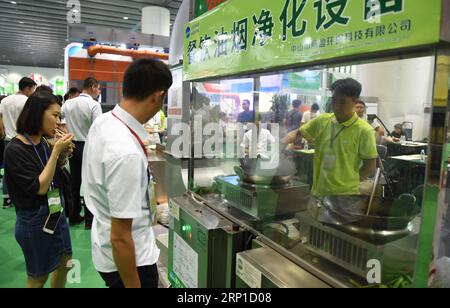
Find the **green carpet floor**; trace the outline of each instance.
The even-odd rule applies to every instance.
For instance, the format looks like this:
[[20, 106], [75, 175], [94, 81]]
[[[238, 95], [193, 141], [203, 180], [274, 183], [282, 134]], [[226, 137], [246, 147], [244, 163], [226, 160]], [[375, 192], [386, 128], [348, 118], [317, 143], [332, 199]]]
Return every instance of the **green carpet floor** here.
[[[16, 217], [14, 208], [6, 209], [1, 209], [3, 199], [0, 192], [0, 284], [0, 288], [22, 288], [26, 287], [26, 272], [23, 254], [18, 244], [15, 239], [14, 233]], [[84, 230], [84, 225], [75, 226], [70, 228], [73, 252], [73, 258], [80, 261], [80, 283], [67, 284], [66, 288], [101, 288], [105, 287], [104, 282], [96, 271], [92, 263], [90, 233], [90, 231]], [[48, 282], [46, 287], [50, 286]]]

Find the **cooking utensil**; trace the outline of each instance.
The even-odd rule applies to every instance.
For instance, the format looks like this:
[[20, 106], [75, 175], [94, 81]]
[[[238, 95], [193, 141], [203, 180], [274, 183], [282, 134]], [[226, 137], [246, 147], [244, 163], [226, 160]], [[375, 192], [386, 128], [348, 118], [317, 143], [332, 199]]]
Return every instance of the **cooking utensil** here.
[[269, 168], [261, 164], [268, 162], [266, 160], [259, 158], [254, 159], [248, 158], [239, 159], [240, 166], [235, 166], [234, 170], [239, 177], [241, 181], [252, 184], [275, 185], [281, 185], [289, 183], [296, 172], [295, 165], [284, 156], [280, 156], [278, 165], [273, 168]]
[[366, 213], [367, 205], [370, 200], [369, 196], [360, 195], [340, 196], [328, 196], [320, 199], [318, 205], [321, 206], [321, 212], [317, 218], [326, 223], [336, 221], [341, 225], [352, 225], [358, 227], [379, 230], [401, 230], [406, 228], [409, 222], [415, 218], [420, 212], [420, 206], [417, 205], [416, 199], [413, 195], [405, 194], [396, 199], [389, 198], [373, 197], [372, 203], [369, 216]]
[[369, 215], [374, 197], [377, 187], [380, 177], [381, 171], [381, 167], [377, 168], [374, 180], [370, 197], [369, 203], [367, 208], [366, 215]]

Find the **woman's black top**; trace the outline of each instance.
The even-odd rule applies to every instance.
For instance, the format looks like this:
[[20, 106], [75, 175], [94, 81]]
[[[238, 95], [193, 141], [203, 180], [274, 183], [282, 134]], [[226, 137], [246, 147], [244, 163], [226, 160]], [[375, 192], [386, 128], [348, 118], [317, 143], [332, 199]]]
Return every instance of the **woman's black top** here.
[[[35, 146], [40, 156], [41, 160], [39, 159], [32, 145], [27, 145], [17, 138], [13, 138], [6, 148], [4, 157], [5, 169], [5, 180], [10, 197], [17, 210], [29, 210], [38, 208], [42, 205], [48, 205], [47, 196], [39, 196], [38, 193], [40, 186], [39, 177], [44, 168], [41, 161], [46, 165], [44, 147], [47, 151], [49, 157], [51, 152], [47, 144], [42, 140], [40, 144]], [[58, 167], [54, 179], [55, 185], [57, 188], [58, 171]]]

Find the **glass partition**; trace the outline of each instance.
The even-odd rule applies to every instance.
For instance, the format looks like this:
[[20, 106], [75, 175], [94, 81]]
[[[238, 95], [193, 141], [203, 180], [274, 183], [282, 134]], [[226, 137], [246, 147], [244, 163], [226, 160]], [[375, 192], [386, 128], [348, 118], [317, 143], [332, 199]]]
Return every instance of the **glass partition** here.
[[435, 103], [442, 111], [442, 120], [445, 116], [445, 125], [446, 133], [443, 133], [443, 129], [435, 134], [444, 140], [442, 155], [442, 164], [435, 169], [440, 170], [441, 181], [435, 185], [440, 187], [437, 204], [436, 219], [432, 257], [433, 261], [429, 270], [429, 283], [430, 287], [443, 288], [441, 287], [450, 288], [450, 210], [449, 206], [450, 198], [449, 190], [450, 186], [450, 114], [449, 110], [450, 102], [450, 51], [448, 50], [439, 55], [437, 62], [436, 84], [435, 95]]
[[367, 63], [356, 63], [306, 69], [294, 69], [266, 74], [196, 82], [192, 83], [192, 95], [190, 137], [193, 141], [193, 191], [212, 207], [255, 231], [263, 241], [294, 261], [344, 286], [386, 285], [392, 287], [406, 286], [412, 283], [416, 263], [426, 170], [428, 165], [428, 139], [430, 135], [435, 56], [428, 55], [405, 59], [393, 59]]

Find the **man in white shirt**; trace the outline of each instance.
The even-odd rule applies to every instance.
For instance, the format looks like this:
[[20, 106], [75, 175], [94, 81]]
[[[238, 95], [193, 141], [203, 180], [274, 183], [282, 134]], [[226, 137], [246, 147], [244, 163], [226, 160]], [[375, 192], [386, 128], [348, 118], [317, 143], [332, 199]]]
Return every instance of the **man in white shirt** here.
[[311, 106], [311, 110], [304, 113], [303, 116], [301, 123], [302, 125], [307, 123], [309, 122], [318, 116], [320, 113], [319, 109], [320, 109], [319, 105], [316, 103], [315, 103]]
[[85, 147], [82, 172], [83, 186], [86, 205], [94, 215], [91, 235], [94, 266], [110, 288], [130, 287], [158, 287], [158, 273], [156, 265], [159, 255], [152, 229], [152, 214], [150, 209], [151, 181], [146, 150], [144, 145], [148, 136], [143, 124], [149, 121], [161, 108], [168, 90], [172, 84], [172, 75], [167, 66], [159, 60], [146, 58], [134, 61], [125, 72], [123, 84], [123, 98], [119, 106], [96, 119], [89, 132]]
[[[5, 149], [10, 140], [14, 138], [17, 134], [16, 130], [17, 130], [16, 124], [19, 116], [22, 111], [29, 96], [33, 94], [36, 88], [37, 84], [31, 79], [27, 77], [23, 77], [19, 82], [19, 91], [17, 94], [9, 96], [5, 98], [1, 101], [0, 108], [0, 126], [4, 126], [5, 134]], [[7, 186], [3, 178], [3, 208], [10, 208], [12, 204], [7, 190]]]
[[[83, 92], [77, 97], [67, 100], [63, 106], [62, 111], [68, 131], [75, 136], [74, 140], [75, 148], [70, 159], [71, 185], [73, 200], [73, 206], [69, 214], [69, 223], [73, 225], [81, 223], [83, 219], [80, 215], [82, 205], [80, 196], [81, 180], [81, 171], [84, 145], [90, 128], [96, 118], [102, 114], [102, 110], [100, 104], [96, 100], [100, 93], [100, 83], [95, 79], [91, 77], [85, 80], [83, 86]], [[85, 206], [85, 229], [91, 229], [92, 223], [92, 215]]]
[[255, 124], [250, 124], [251, 128], [244, 134], [243, 140], [241, 144], [241, 150], [244, 154], [250, 158], [256, 158], [260, 157], [264, 159], [271, 159], [271, 152], [270, 152], [275, 144], [275, 139], [269, 130], [265, 128], [261, 128], [259, 123]]

